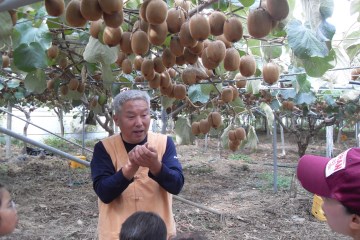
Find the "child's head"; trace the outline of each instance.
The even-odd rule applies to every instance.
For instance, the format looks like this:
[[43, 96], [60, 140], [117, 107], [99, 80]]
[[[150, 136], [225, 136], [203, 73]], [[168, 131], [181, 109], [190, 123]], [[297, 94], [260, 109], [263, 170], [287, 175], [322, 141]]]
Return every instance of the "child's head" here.
[[7, 189], [1, 184], [0, 185], [0, 236], [3, 236], [11, 233], [15, 229], [18, 220], [16, 211], [15, 206]]
[[324, 201], [322, 207], [329, 225], [334, 231], [350, 236], [359, 238], [360, 234], [360, 148], [352, 148], [331, 159], [323, 157], [311, 155], [304, 155], [299, 161], [297, 171], [297, 175], [303, 187], [307, 190], [322, 197]]
[[167, 240], [167, 231], [165, 223], [160, 216], [152, 212], [148, 212], [138, 211], [133, 214], [129, 217], [126, 220], [122, 225], [120, 235], [120, 240]]

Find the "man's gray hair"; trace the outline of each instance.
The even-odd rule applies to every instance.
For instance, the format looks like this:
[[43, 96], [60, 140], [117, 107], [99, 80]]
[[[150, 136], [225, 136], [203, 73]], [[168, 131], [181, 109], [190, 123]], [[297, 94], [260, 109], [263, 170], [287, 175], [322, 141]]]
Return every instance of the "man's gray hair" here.
[[128, 101], [133, 100], [143, 100], [146, 102], [147, 102], [149, 109], [150, 107], [150, 97], [147, 92], [139, 90], [128, 90], [126, 91], [120, 92], [120, 93], [116, 95], [113, 101], [113, 108], [114, 106], [115, 114], [117, 115], [121, 113], [122, 106]]

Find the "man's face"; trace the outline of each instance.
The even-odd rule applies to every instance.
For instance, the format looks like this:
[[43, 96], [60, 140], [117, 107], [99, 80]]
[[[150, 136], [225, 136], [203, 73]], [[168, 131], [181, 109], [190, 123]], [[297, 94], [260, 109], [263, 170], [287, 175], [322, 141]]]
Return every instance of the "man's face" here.
[[10, 193], [6, 190], [0, 190], [1, 191], [3, 191], [2, 194], [3, 195], [1, 200], [0, 213], [0, 236], [6, 235], [12, 233], [15, 228], [17, 224], [18, 221], [17, 212], [15, 208], [14, 204], [11, 200]]
[[338, 201], [333, 199], [327, 198], [323, 198], [323, 203], [322, 208], [326, 217], [327, 221], [328, 224], [333, 231], [346, 235], [350, 235], [350, 230], [349, 226], [352, 219], [352, 215], [347, 212], [345, 207]]
[[114, 118], [116, 124], [120, 129], [122, 134], [123, 140], [129, 143], [135, 144], [140, 142], [146, 138], [147, 132], [149, 128], [151, 118], [150, 117], [150, 111], [147, 102], [143, 100], [131, 100], [126, 102], [122, 107], [120, 115], [115, 115]]

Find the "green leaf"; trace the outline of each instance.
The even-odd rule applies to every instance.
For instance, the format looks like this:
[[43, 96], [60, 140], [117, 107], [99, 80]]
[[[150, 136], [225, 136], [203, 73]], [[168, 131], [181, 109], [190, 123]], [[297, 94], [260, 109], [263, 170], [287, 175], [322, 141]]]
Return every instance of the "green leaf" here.
[[16, 32], [17, 30], [20, 34], [19, 44], [25, 43], [30, 44], [33, 42], [40, 44], [43, 49], [47, 49], [51, 46], [52, 42], [52, 38], [46, 23], [43, 22], [38, 28], [33, 26], [31, 22], [27, 21], [27, 22], [24, 21], [20, 24], [15, 25]]
[[264, 41], [261, 41], [261, 49], [263, 53], [264, 58], [268, 61], [272, 59], [278, 58], [281, 56], [282, 52], [282, 46], [280, 45], [272, 45]]
[[[206, 84], [197, 84], [189, 87], [188, 92], [189, 99], [194, 103], [196, 102], [205, 103], [209, 100], [210, 96], [209, 97], [209, 93], [204, 93], [203, 88], [201, 85], [208, 85]], [[209, 91], [209, 89], [207, 89], [209, 87], [210, 85], [207, 87], [204, 86], [204, 90], [205, 89], [206, 89]]]
[[252, 81], [247, 81], [246, 87], [244, 88], [246, 88], [246, 92], [254, 94], [258, 94], [261, 86], [262, 81], [260, 80], [250, 80]]
[[296, 81], [295, 88], [298, 94], [300, 92], [306, 92], [304, 93], [310, 92], [311, 88], [311, 84], [308, 80], [306, 74], [300, 74], [296, 76]]
[[95, 63], [100, 62], [106, 65], [109, 65], [113, 63], [117, 60], [118, 49], [119, 48], [115, 47], [110, 48], [109, 46], [105, 45], [98, 41], [100, 40], [94, 38], [90, 36], [89, 41], [85, 48], [85, 50], [83, 54], [84, 60], [90, 63]]
[[224, 148], [228, 148], [229, 141], [228, 132], [233, 129], [234, 129], [234, 126], [230, 123], [224, 130], [220, 138], [221, 144]]
[[[352, 2], [351, 0], [350, 7], [350, 13], [351, 15], [356, 14], [360, 12], [360, 0], [353, 0]], [[360, 15], [358, 15], [358, 21], [360, 21]]]
[[19, 100], [25, 98], [24, 93], [22, 91], [18, 91], [14, 93], [15, 98]]
[[335, 26], [331, 24], [326, 21], [322, 21], [318, 28], [318, 32], [317, 32], [320, 37], [325, 41], [331, 41], [336, 31], [336, 30]]
[[273, 111], [269, 105], [267, 103], [263, 102], [259, 106], [261, 110], [263, 110], [266, 116], [269, 129], [272, 129], [273, 124], [274, 120], [274, 116]]
[[15, 79], [11, 79], [11, 80], [7, 82], [7, 86], [8, 88], [12, 88], [12, 89], [16, 88], [20, 86], [21, 80]]
[[306, 59], [310, 57], [324, 57], [328, 55], [328, 49], [325, 42], [322, 42], [317, 39], [315, 33], [310, 29], [305, 27], [299, 20], [293, 19], [287, 25], [286, 29], [288, 36], [288, 42], [295, 55], [301, 59]]
[[350, 33], [344, 37], [343, 44], [344, 48], [348, 54], [351, 60], [352, 59], [357, 55], [357, 54], [360, 50], [360, 32], [357, 28], [356, 30]]
[[26, 75], [25, 80], [25, 88], [30, 92], [32, 92], [36, 94], [40, 94], [43, 93], [47, 86], [45, 72], [41, 69], [36, 69], [36, 70], [31, 72]]
[[113, 75], [112, 70], [110, 66], [111, 65], [104, 64], [104, 62], [101, 66], [102, 77], [104, 85], [104, 87], [108, 90], [110, 90], [113, 82], [114, 82], [115, 79]]
[[37, 42], [33, 42], [29, 44], [24, 43], [22, 44], [14, 50], [14, 63], [18, 69], [19, 69], [26, 72], [30, 72], [35, 70], [38, 68], [44, 68], [47, 66], [46, 63], [46, 57], [45, 52], [41, 45]]
[[228, 104], [233, 108], [236, 113], [239, 113], [244, 111], [245, 109], [245, 105], [242, 99], [238, 97], [233, 101]]
[[4, 86], [1, 82], [0, 85], [0, 92], [4, 87]]
[[171, 107], [176, 99], [167, 97], [168, 96], [162, 96], [162, 98], [161, 103], [163, 108], [166, 109], [169, 107]]
[[126, 8], [134, 9], [138, 9], [140, 8], [140, 4], [141, 4], [140, 0], [129, 0], [131, 1], [127, 1], [125, 5]]
[[216, 10], [225, 11], [227, 10], [229, 5], [228, 1], [224, 0], [220, 0], [216, 2], [211, 5], [212, 7], [212, 9]]
[[297, 106], [298, 105], [305, 104], [310, 105], [316, 101], [316, 95], [315, 97], [314, 93], [310, 92], [300, 92], [294, 100], [295, 100]]
[[287, 89], [285, 90], [281, 90], [280, 92], [283, 98], [286, 99], [292, 99], [296, 97], [296, 93], [295, 89]]
[[255, 3], [255, 0], [239, 0], [240, 3], [245, 7], [249, 7]]
[[188, 145], [192, 144], [194, 138], [191, 131], [191, 126], [188, 119], [180, 116], [176, 121], [175, 125], [175, 129], [176, 139], [177, 144], [182, 145]]
[[242, 142], [240, 147], [243, 148], [243, 147], [247, 147], [253, 151], [255, 151], [257, 148], [259, 141], [257, 136], [256, 131], [254, 127], [250, 125], [248, 129], [248, 131], [246, 139], [242, 141]]
[[12, 32], [12, 28], [13, 28], [12, 22], [10, 14], [6, 11], [2, 11], [4, 12], [0, 12], [0, 48], [2, 48], [4, 44], [8, 46], [10, 42], [10, 38], [9, 38]]
[[319, 11], [323, 19], [326, 19], [332, 16], [334, 8], [334, 0], [321, 0], [320, 5]]
[[329, 53], [329, 55], [323, 58], [317, 57], [312, 57], [303, 61], [303, 65], [307, 74], [312, 77], [322, 77], [326, 71], [332, 68], [336, 65], [336, 58], [335, 53], [332, 49]]
[[249, 47], [252, 54], [253, 55], [261, 57], [260, 45], [261, 41], [257, 39], [248, 39], [247, 42], [248, 43], [248, 47]]

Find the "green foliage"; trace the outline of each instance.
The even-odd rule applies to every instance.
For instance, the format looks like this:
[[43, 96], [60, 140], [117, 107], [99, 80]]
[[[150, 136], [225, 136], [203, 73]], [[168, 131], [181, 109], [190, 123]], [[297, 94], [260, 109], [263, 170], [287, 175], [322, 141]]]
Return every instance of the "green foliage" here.
[[[10, 42], [10, 38], [12, 31], [12, 23], [10, 14], [6, 11], [2, 11], [1, 13], [0, 11], [0, 46], [2, 46], [9, 43]], [[2, 61], [1, 59], [0, 61]]]
[[191, 132], [191, 126], [189, 122], [188, 118], [182, 117], [180, 115], [176, 121], [175, 126], [176, 140], [177, 144], [182, 145], [189, 145], [193, 143], [194, 137]]
[[[286, 190], [290, 188], [292, 179], [292, 178], [291, 174], [290, 176], [278, 174], [277, 179], [277, 183], [278, 189], [282, 189]], [[274, 177], [273, 173], [264, 173], [259, 176], [261, 178], [259, 179], [265, 180], [266, 183], [267, 184], [262, 187], [266, 188], [272, 188], [274, 185]]]
[[19, 69], [26, 72], [30, 72], [34, 71], [38, 68], [44, 68], [47, 66], [46, 61], [46, 57], [44, 49], [42, 47], [39, 43], [35, 42], [31, 42], [30, 44], [24, 43], [20, 44], [14, 51], [14, 62], [18, 68]]
[[27, 90], [36, 94], [41, 94], [45, 90], [47, 86], [46, 81], [46, 76], [44, 71], [40, 69], [37, 69], [33, 71], [28, 73], [25, 78], [25, 86]]
[[239, 153], [233, 153], [235, 154], [230, 154], [229, 157], [230, 160], [238, 160], [243, 161], [247, 163], [250, 163], [254, 160], [252, 159], [247, 155], [246, 155]]
[[56, 148], [60, 150], [65, 151], [69, 150], [70, 144], [66, 141], [60, 138], [53, 136], [48, 137], [43, 139], [44, 144], [45, 144], [52, 147]]

